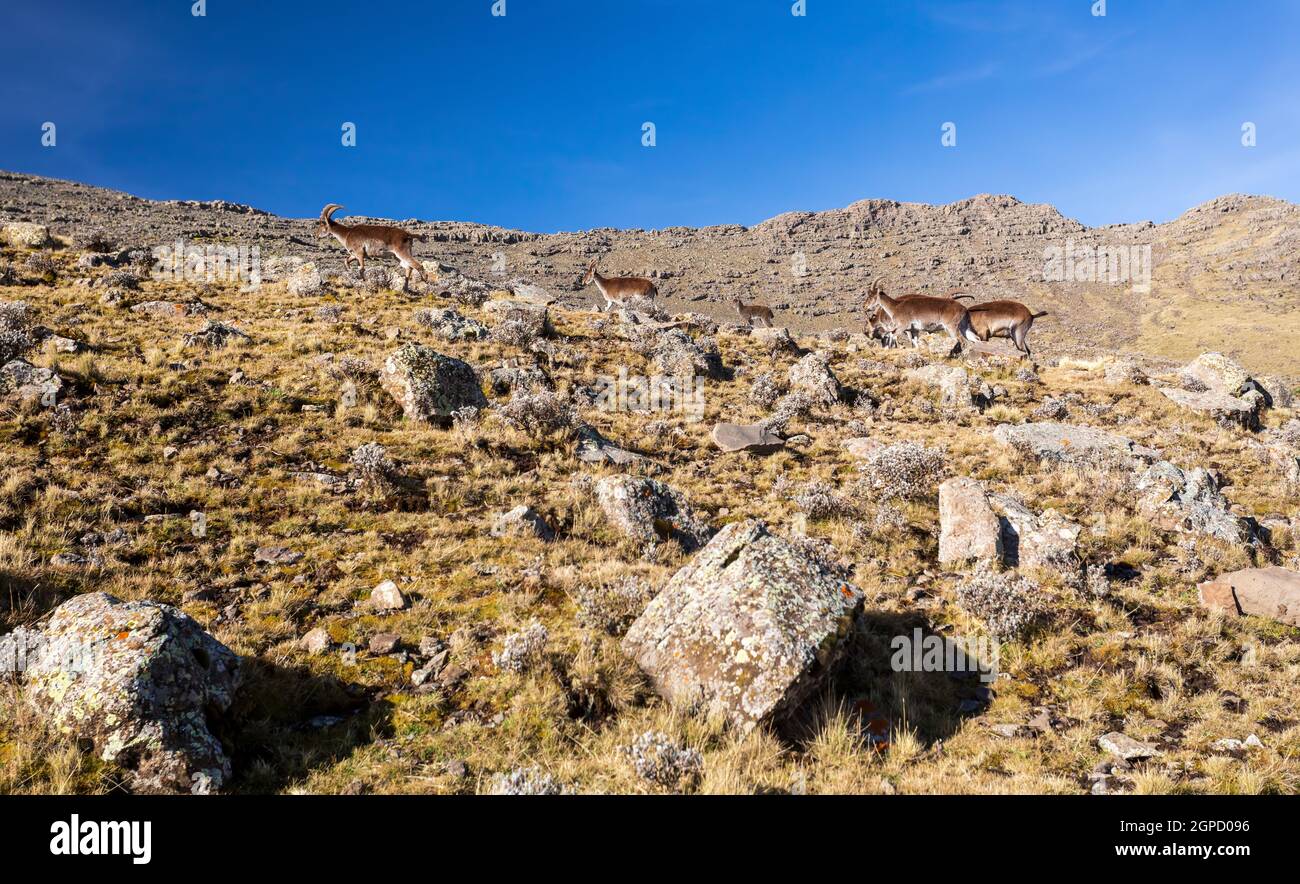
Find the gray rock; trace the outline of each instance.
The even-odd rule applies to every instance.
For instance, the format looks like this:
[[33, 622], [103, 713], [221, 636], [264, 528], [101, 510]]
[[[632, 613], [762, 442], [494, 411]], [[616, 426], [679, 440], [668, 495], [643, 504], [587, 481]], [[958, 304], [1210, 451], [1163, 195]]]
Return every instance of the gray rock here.
[[311, 630], [299, 640], [299, 645], [310, 654], [318, 655], [327, 651], [333, 645], [328, 632], [322, 627], [318, 627]]
[[1078, 539], [1083, 527], [1066, 518], [1054, 509], [1049, 509], [1037, 516], [1018, 500], [1005, 495], [995, 495], [990, 499], [994, 508], [999, 514], [1002, 530], [1004, 564], [1010, 567], [1040, 568], [1055, 571], [1071, 578], [1082, 577], [1082, 562], [1077, 553]]
[[490, 301], [483, 305], [484, 311], [492, 316], [496, 323], [517, 322], [523, 325], [528, 331], [537, 336], [542, 337], [549, 335], [552, 331], [549, 319], [548, 307], [523, 301], [502, 299]]
[[1140, 761], [1156, 757], [1162, 754], [1158, 748], [1151, 744], [1138, 741], [1122, 733], [1116, 732], [1109, 732], [1098, 739], [1099, 747], [1126, 762]]
[[[962, 409], [972, 407], [973, 401], [969, 375], [965, 369], [959, 367], [936, 364], [930, 364], [906, 371], [906, 378], [940, 390], [940, 403], [945, 406]], [[985, 399], [993, 399], [991, 395]]]
[[490, 531], [492, 537], [509, 537], [532, 536], [544, 541], [551, 541], [554, 537], [554, 531], [536, 511], [527, 505], [520, 505], [498, 517]]
[[673, 704], [724, 716], [732, 725], [745, 730], [790, 711], [817, 691], [842, 654], [845, 637], [862, 606], [863, 594], [792, 543], [771, 534], [762, 523], [750, 520], [727, 525], [691, 562], [676, 573], [631, 627], [622, 644], [624, 651], [646, 672], [656, 690]]
[[368, 598], [367, 605], [371, 610], [378, 612], [388, 612], [405, 609], [409, 603], [394, 581], [386, 580], [373, 588]]
[[620, 532], [636, 540], [652, 544], [658, 541], [661, 533], [679, 542], [684, 549], [692, 551], [707, 542], [711, 532], [706, 524], [698, 518], [685, 498], [679, 491], [650, 478], [631, 476], [611, 476], [597, 482], [595, 489], [598, 502], [610, 523]]
[[1259, 417], [1257, 405], [1246, 399], [1212, 390], [1193, 392], [1175, 388], [1160, 388], [1160, 393], [1179, 406], [1194, 411], [1207, 414], [1223, 426], [1239, 426], [1250, 431], [1259, 429]]
[[426, 346], [412, 343], [404, 345], [386, 359], [380, 375], [380, 384], [401, 406], [406, 419], [426, 423], [449, 423], [454, 412], [467, 407], [485, 408], [488, 404], [473, 368], [463, 361], [445, 356]]
[[231, 775], [231, 764], [208, 725], [229, 709], [240, 683], [240, 659], [177, 608], [146, 601], [123, 602], [102, 592], [79, 596], [57, 608], [41, 630], [41, 651], [25, 670], [26, 699], [54, 728], [91, 741], [99, 758], [123, 765], [133, 789], [143, 792], [207, 793], [220, 789]]
[[1149, 467], [1138, 479], [1137, 489], [1140, 494], [1139, 510], [1150, 517], [1166, 520], [1180, 529], [1210, 536], [1234, 543], [1249, 543], [1254, 532], [1248, 523], [1231, 512], [1231, 504], [1221, 492], [1216, 477], [1204, 469], [1184, 470], [1167, 461], [1161, 461]]
[[1236, 361], [1219, 353], [1203, 353], [1180, 371], [1180, 375], [1192, 379], [1207, 390], [1234, 397], [1240, 394], [1251, 379], [1247, 371]]
[[939, 513], [940, 519], [939, 560], [942, 565], [973, 561], [989, 562], [1002, 558], [1002, 535], [1000, 523], [989, 503], [983, 484], [971, 478], [952, 478], [939, 485]]
[[576, 438], [575, 455], [582, 462], [592, 464], [605, 464], [617, 466], [626, 466], [647, 460], [644, 456], [622, 448], [607, 439], [595, 428], [584, 424], [575, 431]]
[[1234, 615], [1252, 615], [1266, 617], [1293, 626], [1300, 626], [1300, 573], [1274, 566], [1265, 568], [1253, 568], [1236, 571], [1198, 585], [1198, 598], [1203, 607], [1221, 610]]
[[1016, 425], [1004, 424], [997, 427], [993, 434], [996, 440], [1044, 463], [1118, 469], [1131, 468], [1154, 459], [1158, 452], [1137, 445], [1128, 438], [1090, 427], [1052, 422], [1041, 422]]
[[824, 352], [815, 352], [807, 355], [791, 368], [788, 375], [788, 382], [791, 390], [804, 393], [820, 404], [832, 405], [840, 401], [843, 396], [843, 390], [839, 381], [829, 366], [829, 354]]
[[277, 547], [268, 546], [257, 548], [254, 553], [254, 561], [261, 564], [290, 565], [295, 564], [303, 559], [304, 555], [300, 552], [294, 551], [284, 547]]
[[55, 405], [64, 386], [62, 379], [49, 368], [35, 366], [22, 359], [15, 359], [5, 364], [0, 370], [0, 395], [15, 398], [24, 402], [38, 402], [47, 406]]
[[719, 423], [712, 429], [711, 438], [720, 449], [726, 452], [748, 451], [759, 454], [770, 454], [785, 447], [785, 440], [762, 424], [744, 425], [729, 423]]

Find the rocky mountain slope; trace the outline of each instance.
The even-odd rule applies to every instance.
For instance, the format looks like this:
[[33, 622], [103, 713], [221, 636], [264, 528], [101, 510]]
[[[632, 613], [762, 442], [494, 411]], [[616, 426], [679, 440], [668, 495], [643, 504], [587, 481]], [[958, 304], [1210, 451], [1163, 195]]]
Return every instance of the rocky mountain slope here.
[[[545, 235], [461, 222], [402, 221], [430, 239], [415, 252], [499, 284], [519, 278], [540, 284], [569, 308], [596, 303], [594, 290], [579, 283], [588, 260], [598, 258], [605, 273], [644, 274], [658, 279], [670, 313], [688, 308], [718, 318], [730, 316], [733, 296], [774, 306], [782, 323], [798, 331], [861, 328], [861, 298], [871, 280], [882, 275], [890, 292], [946, 292], [959, 286], [983, 300], [1007, 296], [1053, 314], [1034, 334], [1054, 354], [1123, 349], [1185, 361], [1206, 350], [1225, 352], [1257, 372], [1300, 374], [1300, 207], [1267, 197], [1225, 196], [1192, 209], [1174, 221], [1088, 228], [1045, 205], [1028, 205], [1008, 196], [981, 196], [942, 206], [869, 199], [832, 212], [790, 212], [752, 227], [667, 228], [655, 231], [602, 229]], [[259, 247], [263, 259], [289, 255], [334, 271], [342, 266], [342, 251], [334, 242], [313, 237], [313, 221], [282, 218], [245, 206], [222, 202], [148, 201], [106, 189], [12, 173], [0, 173], [0, 203], [6, 220], [40, 222], [61, 233], [93, 223], [127, 244], [149, 248], [181, 239], [191, 244], [230, 243]], [[1067, 275], [1048, 268], [1049, 249], [1139, 250], [1149, 248], [1150, 290], [1142, 292], [1129, 281], [1091, 281], [1076, 261]]]
[[[833, 234], [850, 215], [787, 216], [752, 229], [532, 236], [465, 225], [426, 225], [429, 281], [399, 292], [386, 271], [342, 272], [335, 249], [317, 249], [308, 225], [225, 205], [153, 204], [84, 187], [7, 177], [0, 237], [0, 792], [813, 793], [1296, 793], [1300, 783], [1300, 425], [1280, 346], [1239, 361], [1217, 352], [1132, 358], [1107, 341], [1143, 346], [1154, 325], [1075, 342], [1045, 334], [1032, 363], [995, 348], [886, 349], [861, 334], [814, 329], [833, 320], [810, 291], [794, 331], [715, 322], [722, 296], [785, 262], [790, 237], [809, 249], [809, 272], [842, 294], [873, 271], [919, 281], [922, 234], [932, 243], [991, 243], [1026, 254], [1070, 223], [1003, 199], [938, 209], [877, 203], [865, 235], [877, 266], [820, 263], [856, 247]], [[1246, 259], [1288, 239], [1291, 206], [1233, 199], [1153, 230], [1197, 245], [1160, 263], [1192, 280], [1242, 278], [1253, 291], [1285, 291], [1288, 255]], [[696, 286], [707, 298], [598, 314], [572, 285], [588, 254], [625, 269], [663, 268], [665, 288]], [[265, 247], [263, 282], [155, 273], [147, 247], [179, 237]], [[1065, 292], [1101, 321], [1116, 293]], [[954, 246], [936, 267], [945, 288], [969, 272]], [[1010, 265], [994, 262], [982, 281], [1012, 276]]]

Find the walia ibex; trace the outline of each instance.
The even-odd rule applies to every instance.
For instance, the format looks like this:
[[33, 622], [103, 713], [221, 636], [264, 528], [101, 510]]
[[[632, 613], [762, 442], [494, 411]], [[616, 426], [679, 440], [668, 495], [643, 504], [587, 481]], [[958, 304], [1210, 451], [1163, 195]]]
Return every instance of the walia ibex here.
[[[897, 346], [896, 335], [897, 329], [888, 323], [881, 321], [881, 310], [878, 306], [866, 313], [866, 326], [864, 330], [868, 336], [889, 347]], [[973, 296], [966, 294], [961, 289], [954, 289], [942, 297], [954, 300], [969, 299], [973, 300]], [[898, 300], [902, 301], [928, 296], [917, 294], [899, 296]]]
[[409, 286], [412, 274], [417, 273], [424, 277], [425, 273], [423, 266], [411, 253], [411, 247], [414, 241], [426, 242], [426, 237], [393, 226], [373, 224], [346, 225], [333, 220], [332, 215], [344, 207], [337, 204], [329, 204], [323, 208], [317, 228], [317, 237], [331, 235], [343, 245], [349, 253], [345, 261], [345, 267], [353, 260], [357, 261], [359, 269], [364, 273], [364, 261], [366, 257], [387, 251], [395, 255], [406, 272], [405, 286]]
[[594, 283], [604, 299], [603, 311], [607, 311], [613, 306], [622, 307], [632, 297], [640, 297], [652, 299], [658, 296], [657, 285], [649, 279], [637, 277], [603, 277], [597, 269], [597, 263], [594, 259], [589, 265], [582, 285]]
[[739, 296], [733, 296], [732, 303], [740, 317], [748, 324], [752, 326], [756, 319], [768, 328], [773, 327], [774, 313], [769, 307], [759, 304], [746, 305]]
[[1017, 348], [1027, 358], [1033, 356], [1027, 342], [1027, 336], [1035, 320], [1049, 314], [1045, 311], [1034, 313], [1021, 303], [1009, 300], [995, 300], [972, 305], [968, 308], [972, 328], [981, 341], [987, 341], [993, 337], [1006, 337], [1011, 339]]
[[904, 298], [893, 298], [885, 293], [879, 277], [870, 287], [864, 309], [868, 316], [877, 310], [882, 311], [895, 333], [906, 332], [914, 347], [919, 347], [919, 337], [922, 332], [945, 331], [954, 342], [950, 356], [961, 353], [963, 339], [974, 342], [979, 340], [972, 328], [967, 308], [952, 298], [917, 295]]

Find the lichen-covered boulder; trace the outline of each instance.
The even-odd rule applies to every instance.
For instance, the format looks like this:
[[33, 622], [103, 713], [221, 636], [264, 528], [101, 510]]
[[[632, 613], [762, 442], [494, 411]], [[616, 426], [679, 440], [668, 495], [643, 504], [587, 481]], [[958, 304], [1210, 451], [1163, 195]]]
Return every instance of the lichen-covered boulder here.
[[1257, 404], [1244, 398], [1213, 390], [1194, 392], [1173, 388], [1160, 388], [1161, 394], [1181, 407], [1208, 415], [1221, 425], [1227, 427], [1239, 426], [1248, 430], [1259, 430], [1259, 408]]
[[454, 412], [466, 407], [484, 408], [488, 404], [474, 369], [465, 362], [443, 355], [426, 346], [412, 343], [402, 346], [385, 360], [380, 376], [381, 385], [400, 405], [406, 418], [412, 421], [446, 423], [450, 421]]
[[843, 397], [843, 390], [839, 381], [829, 366], [829, 354], [825, 352], [815, 352], [804, 357], [791, 368], [788, 374], [788, 381], [791, 390], [805, 393], [822, 405], [833, 405]]
[[621, 646], [649, 677], [656, 690], [674, 705], [720, 715], [742, 731], [786, 714], [816, 692], [839, 659], [844, 638], [861, 609], [864, 594], [793, 544], [770, 533], [762, 522], [749, 520], [728, 525], [671, 579], [631, 627]]
[[45, 406], [52, 406], [56, 404], [64, 385], [62, 379], [49, 368], [35, 366], [22, 359], [15, 359], [0, 368], [0, 397], [17, 399], [26, 402], [38, 402]]
[[598, 502], [611, 524], [622, 533], [638, 541], [653, 544], [663, 537], [677, 540], [685, 550], [692, 551], [705, 543], [711, 534], [707, 525], [697, 517], [687, 500], [679, 491], [653, 479], [635, 476], [612, 476], [598, 481], [595, 489]]
[[1051, 422], [1039, 422], [1016, 425], [1004, 424], [997, 427], [993, 434], [997, 441], [1044, 463], [1105, 468], [1131, 468], [1151, 461], [1158, 453], [1138, 445], [1128, 438], [1091, 427]]
[[231, 776], [231, 764], [210, 725], [230, 707], [241, 680], [239, 658], [178, 609], [148, 601], [124, 602], [102, 592], [79, 596], [58, 607], [39, 631], [38, 647], [25, 669], [25, 698], [58, 730], [92, 742], [96, 755], [129, 771], [131, 787], [139, 792], [204, 794], [218, 790]]
[[1007, 495], [992, 495], [991, 502], [1000, 519], [1002, 531], [1003, 562], [1010, 567], [1038, 568], [1055, 571], [1069, 578], [1078, 578], [1082, 573], [1083, 563], [1077, 552], [1078, 540], [1083, 528], [1052, 508], [1036, 515], [1018, 500]]
[[906, 374], [907, 378], [939, 390], [941, 405], [961, 409], [972, 408], [973, 401], [970, 377], [966, 370], [959, 367], [931, 364], [909, 370]]
[[520, 300], [499, 299], [487, 302], [483, 307], [484, 312], [492, 316], [497, 323], [515, 322], [521, 324], [531, 333], [537, 336], [548, 336], [551, 332], [548, 307]]
[[1147, 516], [1171, 523], [1182, 530], [1202, 534], [1233, 543], [1249, 543], [1254, 535], [1251, 525], [1231, 512], [1231, 503], [1221, 492], [1219, 482], [1215, 475], [1201, 468], [1185, 471], [1166, 460], [1149, 467], [1137, 480], [1137, 489], [1140, 493], [1139, 510]]
[[4, 225], [2, 231], [4, 239], [9, 245], [17, 247], [39, 248], [47, 244], [50, 239], [49, 229], [45, 225], [23, 222], [12, 222]]
[[1251, 379], [1247, 371], [1236, 361], [1217, 352], [1201, 354], [1181, 370], [1180, 374], [1211, 391], [1232, 396], [1238, 396]]

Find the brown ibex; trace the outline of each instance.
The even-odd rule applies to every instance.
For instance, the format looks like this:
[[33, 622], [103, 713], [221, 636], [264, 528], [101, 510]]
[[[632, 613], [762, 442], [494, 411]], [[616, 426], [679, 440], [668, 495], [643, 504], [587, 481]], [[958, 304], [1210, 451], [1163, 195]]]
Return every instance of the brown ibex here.
[[359, 269], [364, 273], [364, 261], [366, 257], [386, 251], [395, 255], [406, 272], [405, 286], [409, 286], [412, 273], [418, 273], [424, 278], [426, 274], [423, 265], [410, 253], [413, 241], [427, 241], [425, 236], [415, 234], [394, 226], [371, 224], [346, 225], [333, 220], [333, 214], [344, 207], [337, 204], [328, 204], [322, 211], [317, 228], [317, 237], [331, 235], [348, 250], [348, 255], [345, 259], [345, 267], [353, 260], [357, 261]]
[[658, 292], [656, 284], [649, 279], [637, 277], [603, 277], [597, 269], [597, 263], [594, 259], [589, 265], [583, 281], [584, 286], [594, 282], [604, 299], [603, 311], [607, 311], [613, 306], [623, 307], [629, 298], [640, 296], [649, 299], [657, 298]]
[[[897, 346], [896, 337], [897, 329], [879, 319], [882, 311], [878, 307], [866, 314], [866, 326], [864, 330], [869, 337], [888, 347]], [[969, 299], [973, 300], [973, 296], [965, 293], [959, 289], [954, 289], [942, 297], [954, 300]], [[902, 295], [897, 300], [906, 300], [919, 297], [929, 297], [921, 294]]]
[[961, 353], [963, 339], [974, 342], [979, 340], [972, 328], [967, 308], [952, 298], [916, 295], [894, 299], [886, 294], [877, 278], [870, 288], [864, 310], [869, 317], [877, 311], [883, 313], [887, 322], [881, 323], [892, 327], [892, 333], [906, 332], [914, 347], [919, 347], [919, 337], [921, 332], [946, 331], [954, 345], [950, 355]]
[[732, 303], [740, 317], [752, 326], [755, 319], [759, 320], [765, 327], [769, 328], [773, 327], [774, 313], [769, 307], [759, 304], [745, 305], [739, 296], [733, 296]]
[[1033, 355], [1027, 343], [1027, 336], [1035, 320], [1049, 314], [1045, 311], [1034, 313], [1021, 303], [1009, 300], [995, 300], [969, 306], [969, 315], [972, 328], [981, 341], [987, 342], [992, 337], [1009, 337], [1027, 359]]

